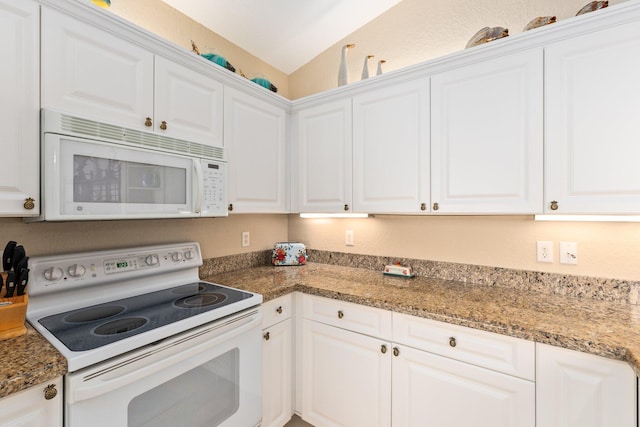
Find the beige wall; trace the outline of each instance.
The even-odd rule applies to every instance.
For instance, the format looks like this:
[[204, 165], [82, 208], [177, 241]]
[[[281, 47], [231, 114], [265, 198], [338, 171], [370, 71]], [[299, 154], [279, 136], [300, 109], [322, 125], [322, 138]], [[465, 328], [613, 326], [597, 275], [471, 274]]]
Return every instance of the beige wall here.
[[[383, 71], [389, 71], [462, 50], [470, 38], [481, 28], [499, 26], [508, 28], [511, 36], [521, 32], [528, 22], [538, 16], [556, 15], [559, 21], [573, 16], [589, 1], [585, 0], [431, 0], [404, 0], [387, 12], [334, 45], [289, 76], [290, 99], [296, 99], [336, 87], [340, 57], [341, 47], [348, 43], [355, 43], [355, 48], [349, 50], [348, 59], [350, 82], [360, 80], [365, 55], [376, 55], [371, 61], [388, 60], [383, 66]], [[375, 74], [375, 64], [369, 64], [370, 74]], [[618, 4], [625, 0], [609, 0], [610, 5]]]
[[[289, 222], [289, 240], [301, 241], [312, 248], [324, 250], [385, 256], [393, 256], [557, 273], [634, 280], [640, 280], [640, 223], [618, 223], [546, 222], [534, 221], [531, 216], [454, 216], [444, 217], [380, 216], [364, 219], [302, 219], [292, 215]], [[559, 265], [559, 241], [578, 242], [578, 265]], [[553, 242], [555, 262], [551, 264], [536, 263], [536, 240], [549, 240]], [[344, 246], [345, 230], [354, 230], [354, 247]]]
[[252, 55], [220, 36], [207, 29], [200, 24], [184, 15], [160, 0], [115, 0], [108, 10], [117, 15], [147, 30], [191, 51], [191, 40], [195, 41], [201, 53], [214, 53], [222, 56], [230, 62], [236, 69], [237, 74], [241, 70], [248, 78], [261, 77], [269, 79], [278, 89], [278, 93], [285, 98], [289, 96], [288, 79], [287, 75]]
[[[209, 258], [261, 250], [271, 249], [275, 242], [286, 240], [288, 232], [288, 215], [235, 215], [225, 218], [111, 221], [97, 221], [50, 223], [24, 223], [21, 219], [7, 218], [0, 218], [0, 245], [11, 239], [23, 245], [30, 256], [58, 253], [177, 242], [186, 241], [198, 241], [201, 246], [204, 258]], [[241, 248], [241, 235], [242, 231], [250, 231], [251, 243], [249, 247]]]

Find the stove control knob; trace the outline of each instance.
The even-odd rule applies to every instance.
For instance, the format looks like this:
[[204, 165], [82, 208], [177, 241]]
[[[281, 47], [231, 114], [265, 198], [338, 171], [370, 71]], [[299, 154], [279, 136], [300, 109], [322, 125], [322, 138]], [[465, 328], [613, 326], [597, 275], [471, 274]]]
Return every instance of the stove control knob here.
[[86, 270], [84, 266], [79, 264], [75, 264], [71, 266], [68, 269], [69, 276], [74, 277], [74, 278], [81, 277], [85, 274]]
[[45, 280], [50, 281], [56, 281], [62, 278], [63, 276], [63, 270], [57, 267], [50, 267], [44, 271], [44, 276]]
[[183, 258], [183, 257], [182, 253], [178, 252], [176, 252], [172, 254], [172, 260], [177, 262], [182, 260]]
[[154, 255], [148, 255], [145, 259], [145, 264], [149, 266], [153, 266], [159, 264], [159, 258], [157, 255], [153, 254]]
[[184, 257], [186, 260], [190, 260], [194, 258], [194, 256], [193, 251], [189, 249], [190, 250], [185, 251], [184, 256]]

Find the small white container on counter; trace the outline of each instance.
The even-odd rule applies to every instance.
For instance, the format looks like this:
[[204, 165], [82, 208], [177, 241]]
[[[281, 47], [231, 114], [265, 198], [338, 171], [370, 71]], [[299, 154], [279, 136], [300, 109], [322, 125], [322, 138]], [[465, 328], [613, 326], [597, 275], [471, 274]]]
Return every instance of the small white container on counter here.
[[305, 265], [308, 257], [305, 246], [304, 244], [295, 242], [279, 242], [274, 245], [272, 256], [272, 265], [278, 266]]

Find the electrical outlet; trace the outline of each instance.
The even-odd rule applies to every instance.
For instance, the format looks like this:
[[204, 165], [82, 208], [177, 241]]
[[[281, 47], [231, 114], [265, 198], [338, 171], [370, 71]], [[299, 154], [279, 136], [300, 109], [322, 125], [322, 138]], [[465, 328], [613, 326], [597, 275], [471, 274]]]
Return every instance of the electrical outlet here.
[[563, 264], [577, 265], [578, 261], [577, 242], [567, 242], [561, 241], [559, 246], [560, 250], [560, 263]]
[[354, 234], [353, 230], [346, 230], [345, 235], [345, 245], [348, 246], [354, 246]]
[[537, 241], [536, 246], [537, 262], [546, 263], [553, 263], [553, 242], [549, 241]]
[[250, 234], [247, 230], [246, 232], [242, 232], [242, 238], [241, 243], [242, 241], [242, 247], [246, 247], [250, 246]]

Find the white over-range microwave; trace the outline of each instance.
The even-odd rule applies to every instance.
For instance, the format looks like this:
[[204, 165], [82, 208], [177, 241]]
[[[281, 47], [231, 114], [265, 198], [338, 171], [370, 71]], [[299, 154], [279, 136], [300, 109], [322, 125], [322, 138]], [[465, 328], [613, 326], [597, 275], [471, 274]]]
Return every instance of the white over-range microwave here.
[[41, 169], [41, 215], [34, 221], [104, 220], [158, 218], [182, 218], [226, 216], [226, 166], [224, 149], [102, 123], [49, 110], [42, 110]]

